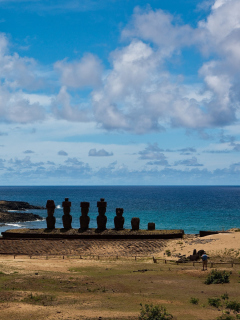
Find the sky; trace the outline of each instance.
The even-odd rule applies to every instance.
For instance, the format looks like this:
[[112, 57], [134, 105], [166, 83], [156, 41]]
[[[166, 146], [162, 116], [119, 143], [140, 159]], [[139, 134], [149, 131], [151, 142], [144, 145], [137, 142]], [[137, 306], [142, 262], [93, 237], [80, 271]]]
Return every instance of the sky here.
[[92, 0], [0, 0], [0, 186], [13, 185], [240, 185], [240, 0], [234, 0]]

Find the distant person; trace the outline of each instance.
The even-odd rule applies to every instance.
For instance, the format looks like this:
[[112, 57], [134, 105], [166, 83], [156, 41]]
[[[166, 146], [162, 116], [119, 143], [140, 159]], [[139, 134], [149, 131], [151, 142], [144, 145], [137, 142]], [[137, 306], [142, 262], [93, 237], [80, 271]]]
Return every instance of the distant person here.
[[206, 253], [207, 252], [204, 252], [201, 257], [203, 264], [203, 271], [206, 270], [207, 270], [207, 263], [208, 257]]

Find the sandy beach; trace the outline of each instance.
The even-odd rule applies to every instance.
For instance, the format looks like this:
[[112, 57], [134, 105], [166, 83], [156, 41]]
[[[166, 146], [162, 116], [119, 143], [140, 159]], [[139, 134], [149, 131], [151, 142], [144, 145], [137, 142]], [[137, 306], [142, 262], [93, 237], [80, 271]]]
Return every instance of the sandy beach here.
[[[233, 229], [228, 232], [211, 235], [203, 237], [187, 236], [183, 239], [177, 240], [168, 240], [165, 250], [169, 250], [175, 258], [179, 254], [188, 256], [192, 254], [194, 249], [199, 250], [205, 250], [209, 257], [213, 259], [219, 257], [222, 259], [236, 258], [240, 258], [240, 232], [237, 232], [238, 229]], [[162, 256], [166, 256], [164, 254], [165, 252], [158, 253]]]

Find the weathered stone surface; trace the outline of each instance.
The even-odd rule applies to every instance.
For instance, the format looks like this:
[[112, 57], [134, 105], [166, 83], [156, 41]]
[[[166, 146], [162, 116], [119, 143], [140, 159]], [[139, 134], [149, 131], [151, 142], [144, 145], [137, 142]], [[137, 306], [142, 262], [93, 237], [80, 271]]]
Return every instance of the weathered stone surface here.
[[90, 204], [89, 202], [81, 202], [80, 205], [81, 209], [80, 224], [80, 230], [78, 231], [86, 231], [89, 227], [90, 217], [88, 215]]
[[199, 260], [199, 255], [197, 254], [193, 255], [190, 255], [189, 257], [190, 261], [195, 261]]
[[108, 203], [104, 201], [104, 198], [101, 198], [100, 201], [97, 202], [98, 211], [99, 215], [97, 217], [97, 227], [98, 225], [96, 232], [102, 231], [106, 229], [107, 219], [107, 217], [105, 216], [107, 204]]
[[62, 204], [64, 215], [62, 216], [63, 226], [64, 229], [67, 230], [71, 229], [72, 227], [71, 222], [72, 224], [72, 216], [70, 214], [71, 203], [68, 198], [65, 198], [65, 200]]
[[124, 217], [122, 216], [124, 211], [123, 208], [116, 208], [116, 216], [114, 217], [114, 221], [115, 229], [118, 230], [119, 230], [123, 229], [124, 223]]
[[73, 229], [65, 230], [61, 228], [55, 228], [54, 230], [40, 229], [12, 229], [2, 233], [3, 238], [49, 238], [57, 238], [64, 239], [62, 238], [71, 239], [167, 239], [182, 238], [183, 236], [182, 230], [157, 230], [153, 231], [143, 230], [138, 230], [134, 231], [131, 229], [113, 230], [115, 229], [107, 229], [101, 232], [96, 232], [96, 229], [90, 227], [87, 231], [80, 233], [78, 229]]
[[54, 201], [55, 200], [47, 200], [46, 206], [47, 210], [47, 213], [48, 215], [46, 219], [47, 225], [47, 229], [55, 229], [56, 218], [54, 216], [54, 212], [56, 207]]
[[139, 230], [140, 223], [140, 219], [137, 217], [133, 217], [131, 220], [132, 231], [133, 230]]
[[148, 225], [148, 230], [155, 230], [155, 223], [151, 222], [149, 222]]

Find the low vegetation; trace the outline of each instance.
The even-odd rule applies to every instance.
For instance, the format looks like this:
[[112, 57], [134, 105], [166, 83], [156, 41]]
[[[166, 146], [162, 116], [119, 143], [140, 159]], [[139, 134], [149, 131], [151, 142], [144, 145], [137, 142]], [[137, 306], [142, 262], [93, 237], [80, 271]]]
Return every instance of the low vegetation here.
[[196, 305], [199, 303], [199, 299], [197, 298], [191, 297], [190, 299], [190, 303]]
[[211, 284], [218, 284], [229, 283], [230, 272], [222, 271], [220, 271], [215, 269], [211, 271], [211, 272], [207, 277], [207, 278], [204, 283], [208, 285]]
[[[85, 319], [94, 320], [102, 316], [102, 320], [166, 320], [170, 319], [185, 320], [201, 319], [199, 315], [204, 314], [204, 320], [223, 319], [239, 319], [239, 308], [238, 297], [240, 288], [239, 277], [240, 266], [236, 265], [232, 270], [231, 282], [220, 285], [204, 285], [208, 272], [201, 271], [201, 264], [190, 265], [159, 262], [155, 265], [151, 258], [127, 259], [78, 259], [68, 258], [62, 259], [50, 257], [47, 261], [45, 257], [26, 258], [6, 258], [0, 257], [0, 300], [1, 320], [43, 320], [47, 318], [56, 319]], [[226, 290], [231, 298], [227, 300]], [[230, 274], [224, 270], [223, 275]], [[213, 270], [215, 274], [221, 270]], [[211, 271], [208, 276], [213, 276]]]
[[229, 320], [240, 319], [240, 303], [235, 300], [229, 300], [229, 295], [226, 293], [225, 293], [219, 298], [209, 298], [208, 300], [208, 304], [211, 306], [216, 308], [222, 312], [221, 316], [217, 317], [218, 320]]
[[141, 310], [139, 318], [139, 320], [169, 320], [173, 319], [173, 316], [167, 312], [166, 308], [162, 306], [149, 304], [145, 304], [145, 306], [144, 307], [141, 303]]

